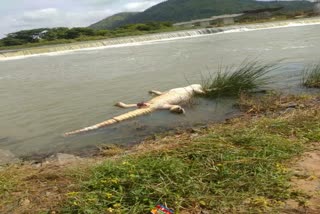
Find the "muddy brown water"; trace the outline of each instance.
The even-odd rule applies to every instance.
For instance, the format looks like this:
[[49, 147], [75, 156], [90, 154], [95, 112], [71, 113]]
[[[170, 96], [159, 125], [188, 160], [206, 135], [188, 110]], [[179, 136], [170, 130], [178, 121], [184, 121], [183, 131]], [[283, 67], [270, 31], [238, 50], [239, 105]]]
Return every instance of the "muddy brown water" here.
[[150, 43], [111, 48], [81, 51], [47, 56], [38, 56], [14, 60], [0, 61], [0, 149], [9, 150], [20, 157], [32, 154], [47, 154], [57, 152], [73, 152], [88, 151], [98, 145], [112, 143], [127, 145], [138, 141], [149, 135], [177, 127], [187, 127], [196, 124], [204, 124], [209, 121], [220, 121], [237, 111], [233, 106], [235, 100], [222, 98], [215, 100], [196, 99], [193, 107], [186, 107], [186, 116], [174, 115], [164, 111], [155, 112], [151, 115], [137, 118], [113, 126], [77, 136], [66, 138], [62, 137], [62, 133], [97, 123], [109, 118], [127, 111], [113, 106], [118, 101], [136, 103], [150, 99], [147, 91], [151, 89], [164, 90], [200, 82], [201, 78], [209, 72], [216, 72], [220, 64], [229, 66], [241, 63], [245, 58], [258, 59], [264, 62], [269, 62], [280, 60], [281, 68], [271, 74], [273, 78], [268, 87], [276, 90], [298, 93], [306, 91], [299, 86], [304, 65], [320, 61], [320, 25], [305, 26], [259, 30], [258, 31], [225, 33], [167, 41], [159, 41]]

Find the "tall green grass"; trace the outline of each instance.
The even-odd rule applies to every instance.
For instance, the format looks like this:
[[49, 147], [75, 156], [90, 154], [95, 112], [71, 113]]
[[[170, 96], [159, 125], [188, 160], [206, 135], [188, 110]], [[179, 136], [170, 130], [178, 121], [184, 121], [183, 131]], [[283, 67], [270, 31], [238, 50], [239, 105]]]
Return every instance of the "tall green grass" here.
[[248, 92], [256, 90], [268, 84], [269, 77], [266, 75], [270, 72], [276, 70], [279, 66], [275, 63], [269, 63], [265, 64], [258, 61], [252, 61], [246, 60], [237, 67], [233, 66], [224, 68], [224, 69], [220, 66], [218, 71], [216, 75], [212, 75], [210, 74], [208, 78], [202, 78], [202, 85], [206, 92], [207, 97], [232, 96], [238, 96], [242, 92]]
[[305, 87], [312, 88], [320, 88], [320, 63], [318, 64], [314, 64], [306, 66], [305, 70], [304, 68], [302, 83]]

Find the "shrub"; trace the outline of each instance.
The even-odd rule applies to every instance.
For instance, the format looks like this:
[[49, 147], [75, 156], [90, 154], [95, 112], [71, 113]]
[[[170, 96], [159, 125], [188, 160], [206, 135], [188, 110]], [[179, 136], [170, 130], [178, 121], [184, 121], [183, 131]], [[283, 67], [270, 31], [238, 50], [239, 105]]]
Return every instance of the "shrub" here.
[[313, 65], [309, 65], [304, 69], [303, 76], [302, 84], [306, 87], [311, 88], [320, 88], [320, 64], [311, 64]]
[[211, 75], [207, 78], [202, 80], [202, 84], [206, 92], [206, 97], [229, 96], [238, 96], [242, 92], [249, 92], [257, 89], [267, 84], [269, 78], [265, 75], [279, 67], [275, 63], [263, 64], [257, 61], [250, 62], [246, 60], [241, 63], [239, 67], [226, 67], [223, 71], [221, 66], [215, 76]]

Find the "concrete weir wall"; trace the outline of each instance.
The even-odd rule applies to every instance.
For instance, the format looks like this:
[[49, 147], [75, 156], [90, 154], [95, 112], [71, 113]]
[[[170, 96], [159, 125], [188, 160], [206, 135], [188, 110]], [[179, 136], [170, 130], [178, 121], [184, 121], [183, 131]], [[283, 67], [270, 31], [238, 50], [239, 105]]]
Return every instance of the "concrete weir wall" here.
[[13, 51], [4, 52], [0, 52], [0, 60], [4, 60], [17, 57], [29, 56], [49, 53], [58, 52], [65, 52], [83, 49], [103, 47], [128, 44], [145, 42], [152, 41], [159, 41], [169, 39], [182, 38], [213, 34], [235, 30], [244, 31], [272, 28], [281, 27], [292, 26], [307, 25], [320, 24], [320, 17], [311, 18], [271, 22], [257, 24], [238, 25], [216, 28], [195, 29], [193, 30], [180, 31], [165, 33], [152, 34], [140, 36], [125, 37], [95, 41], [83, 42], [67, 44], [47, 46]]

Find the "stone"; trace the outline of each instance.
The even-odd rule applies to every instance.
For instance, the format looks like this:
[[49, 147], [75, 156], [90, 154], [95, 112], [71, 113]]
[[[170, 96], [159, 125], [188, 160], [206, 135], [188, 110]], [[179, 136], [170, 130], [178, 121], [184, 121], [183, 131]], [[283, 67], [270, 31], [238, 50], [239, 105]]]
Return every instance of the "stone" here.
[[4, 150], [0, 149], [0, 166], [3, 166], [8, 164], [12, 164], [20, 162], [20, 161], [13, 153], [8, 150]]
[[194, 139], [198, 137], [200, 135], [197, 133], [193, 133], [195, 134], [191, 134], [190, 137], [192, 139]]
[[24, 207], [28, 207], [30, 204], [30, 200], [28, 199], [24, 199], [20, 201], [20, 206]]
[[63, 165], [72, 163], [77, 162], [83, 159], [79, 157], [71, 154], [63, 153], [58, 153], [54, 155], [52, 155], [44, 160], [41, 164], [41, 166], [43, 166], [49, 164], [54, 164]]
[[289, 108], [293, 108], [293, 109], [299, 106], [297, 105], [299, 104], [292, 102], [284, 104], [283, 104], [280, 106], [288, 109]]
[[81, 158], [77, 156], [69, 154], [61, 153], [57, 153], [56, 156], [58, 163], [61, 165], [67, 164], [79, 161], [80, 159], [81, 161]]

